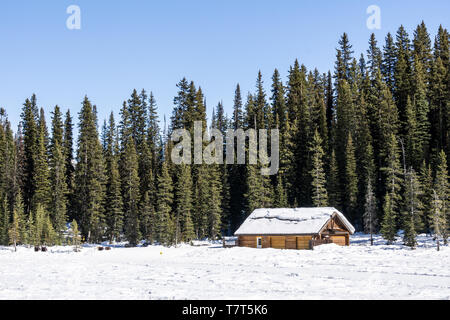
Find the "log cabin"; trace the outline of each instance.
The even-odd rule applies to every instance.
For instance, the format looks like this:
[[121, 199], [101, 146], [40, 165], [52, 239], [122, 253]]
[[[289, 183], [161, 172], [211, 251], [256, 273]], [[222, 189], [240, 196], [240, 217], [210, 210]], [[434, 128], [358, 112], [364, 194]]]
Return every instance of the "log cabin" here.
[[238, 246], [253, 248], [262, 248], [295, 249], [302, 250], [312, 249], [317, 245], [329, 243], [334, 243], [341, 246], [350, 246], [350, 235], [354, 234], [355, 229], [341, 212], [334, 208], [295, 208], [293, 209], [257, 209], [249, 216], [235, 233], [238, 238]]

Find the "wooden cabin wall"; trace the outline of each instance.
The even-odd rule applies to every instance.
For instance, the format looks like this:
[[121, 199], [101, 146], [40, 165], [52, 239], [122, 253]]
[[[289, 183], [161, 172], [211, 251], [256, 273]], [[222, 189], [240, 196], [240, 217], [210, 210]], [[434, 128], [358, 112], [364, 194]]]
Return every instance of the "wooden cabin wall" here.
[[[262, 236], [262, 248], [290, 249], [306, 250], [310, 249], [310, 241], [312, 238], [312, 236]], [[258, 236], [239, 236], [239, 247], [257, 248], [257, 240]]]
[[271, 236], [271, 246], [272, 248], [281, 249], [285, 249], [286, 247], [286, 237], [282, 236]]
[[332, 241], [334, 243], [341, 246], [346, 246], [346, 236], [344, 235], [339, 235], [337, 236], [330, 236], [330, 238]]
[[306, 250], [310, 249], [310, 240], [312, 240], [312, 236], [301, 236], [296, 238], [297, 240], [297, 249]]
[[257, 248], [256, 238], [258, 238], [255, 236], [239, 236], [239, 245], [240, 247]]

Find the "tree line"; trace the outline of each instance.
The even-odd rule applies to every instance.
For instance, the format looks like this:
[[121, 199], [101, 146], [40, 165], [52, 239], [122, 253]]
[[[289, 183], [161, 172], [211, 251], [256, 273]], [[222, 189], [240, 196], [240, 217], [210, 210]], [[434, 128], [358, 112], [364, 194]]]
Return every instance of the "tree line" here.
[[[423, 21], [410, 37], [402, 25], [394, 36], [388, 33], [381, 48], [372, 33], [366, 54], [355, 55], [346, 32], [341, 37], [337, 46], [334, 72], [320, 73], [317, 69], [309, 70], [296, 60], [290, 68], [287, 81], [283, 82], [278, 69], [273, 72], [270, 92], [265, 92], [262, 74], [258, 73], [255, 90], [243, 97], [239, 84], [236, 88], [232, 115], [227, 115], [221, 102], [214, 108], [208, 125], [205, 98], [202, 88], [184, 78], [178, 84], [171, 117], [161, 129], [154, 93], [134, 90], [129, 99], [123, 102], [117, 123], [114, 113], [99, 127], [96, 107], [86, 96], [78, 116], [78, 136], [75, 143], [73, 135], [73, 119], [69, 109], [64, 115], [58, 105], [52, 110], [49, 133], [43, 108], [39, 108], [34, 94], [23, 104], [20, 124], [14, 134], [4, 109], [0, 109], [0, 244], [61, 244], [66, 242], [68, 222], [76, 221], [86, 242], [127, 240], [133, 247], [142, 241], [169, 244], [232, 234], [255, 208], [322, 206], [332, 206], [341, 210], [358, 229], [370, 233], [380, 232], [389, 244], [394, 241], [398, 230], [402, 229], [405, 244], [414, 248], [417, 234], [427, 232], [447, 242], [450, 227], [448, 164], [450, 145], [450, 73], [449, 32], [440, 26], [433, 43]], [[280, 129], [280, 170], [276, 176], [264, 176], [260, 174], [261, 165], [192, 164], [174, 165], [169, 158], [174, 147], [170, 137], [174, 130], [184, 128], [193, 133], [195, 121], [202, 121], [204, 133], [214, 127], [224, 134], [230, 129]]]

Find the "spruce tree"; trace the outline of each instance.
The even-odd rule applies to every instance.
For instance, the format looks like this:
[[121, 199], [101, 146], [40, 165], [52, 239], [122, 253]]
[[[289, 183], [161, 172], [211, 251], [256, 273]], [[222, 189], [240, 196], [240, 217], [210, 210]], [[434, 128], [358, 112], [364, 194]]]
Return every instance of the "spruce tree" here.
[[154, 239], [155, 219], [155, 209], [150, 197], [148, 190], [144, 195], [144, 197], [140, 204], [140, 224], [142, 236], [145, 240], [147, 244], [152, 244]]
[[18, 192], [15, 197], [14, 201], [13, 212], [13, 220], [16, 219], [16, 221], [12, 223], [17, 223], [17, 226], [13, 226], [18, 234], [18, 238], [17, 242], [19, 242], [22, 244], [28, 244], [28, 240], [26, 226], [26, 219], [24, 209], [23, 199], [20, 192]]
[[355, 152], [353, 144], [353, 140], [351, 134], [349, 134], [345, 153], [345, 189], [345, 210], [350, 217], [352, 217], [352, 220], [355, 221], [359, 220], [356, 214], [358, 189], [358, 180], [356, 170], [356, 165]]
[[278, 174], [276, 178], [276, 185], [274, 189], [274, 193], [273, 206], [276, 208], [286, 208], [290, 206], [288, 204], [287, 193], [283, 184], [282, 174]]
[[53, 113], [52, 128], [52, 133], [50, 159], [50, 181], [52, 188], [50, 199], [50, 205], [49, 207], [54, 227], [58, 236], [57, 240], [59, 244], [61, 243], [67, 217], [67, 196], [66, 171], [65, 167], [66, 161], [63, 148], [63, 129], [62, 116], [59, 107], [56, 106]]
[[9, 241], [14, 247], [14, 251], [17, 252], [17, 243], [21, 241], [20, 226], [20, 219], [16, 210], [14, 210], [13, 214], [13, 218], [9, 231]]
[[414, 77], [413, 81], [414, 85], [414, 105], [416, 120], [416, 130], [414, 138], [416, 141], [416, 145], [415, 156], [412, 164], [417, 168], [419, 168], [423, 160], [428, 159], [430, 142], [430, 131], [429, 112], [430, 114], [429, 104], [427, 96], [427, 81], [428, 75], [422, 62], [419, 56], [416, 54], [414, 61]]
[[34, 216], [34, 224], [31, 224], [32, 229], [32, 233], [33, 245], [36, 247], [43, 245], [44, 243], [43, 235], [44, 233], [46, 214], [45, 210], [42, 204], [38, 204], [33, 214]]
[[415, 56], [417, 57], [427, 73], [430, 71], [431, 67], [432, 57], [431, 40], [425, 24], [423, 21], [417, 27], [414, 32], [414, 35], [412, 43], [413, 51]]
[[416, 236], [417, 232], [423, 229], [422, 216], [422, 211], [423, 207], [420, 198], [422, 193], [422, 189], [417, 175], [414, 169], [410, 168], [407, 172], [405, 179], [405, 206], [404, 211], [402, 216], [404, 235], [404, 239], [405, 245], [414, 248], [416, 244]]
[[393, 94], [395, 80], [395, 76], [394, 76], [396, 61], [395, 47], [394, 40], [391, 34], [392, 33], [388, 33], [385, 39], [385, 45], [383, 48], [383, 57], [382, 70], [383, 78], [388, 87]]
[[[245, 184], [243, 184], [241, 179], [245, 174], [245, 165], [237, 164], [237, 148], [235, 148], [235, 156], [233, 160], [233, 164], [227, 166], [228, 172], [229, 194], [230, 227], [232, 233], [240, 226], [243, 221], [243, 209], [245, 205], [245, 201], [244, 197], [245, 191]], [[244, 117], [243, 106], [240, 87], [238, 83], [235, 92], [233, 111], [233, 115], [231, 121], [231, 128], [235, 130], [244, 128]]]
[[172, 180], [169, 174], [168, 169], [167, 159], [163, 162], [160, 175], [158, 176], [157, 203], [156, 219], [155, 224], [156, 229], [155, 232], [156, 240], [161, 243], [166, 244], [170, 244], [171, 239], [172, 235], [169, 234], [171, 227], [172, 222], [171, 218], [171, 213], [173, 201], [173, 189]]
[[104, 210], [105, 188], [105, 171], [104, 162], [101, 145], [98, 136], [96, 118], [93, 108], [89, 99], [85, 97], [79, 116], [79, 132], [77, 154], [77, 164], [75, 174], [75, 193], [77, 218], [80, 222], [81, 231], [84, 238], [89, 242], [101, 241], [104, 229]]
[[279, 128], [281, 132], [285, 129], [284, 126], [287, 113], [285, 97], [285, 89], [280, 77], [279, 71], [276, 68], [272, 77], [272, 94], [271, 98], [272, 104], [273, 119], [275, 120], [275, 128]]
[[75, 252], [79, 252], [80, 250], [81, 238], [79, 232], [78, 225], [76, 221], [77, 220], [73, 220], [71, 224], [72, 236], [72, 241], [73, 249]]
[[35, 183], [34, 179], [35, 175], [35, 158], [37, 154], [38, 129], [37, 126], [37, 114], [35, 111], [35, 97], [34, 94], [30, 102], [27, 98], [23, 106], [21, 117], [22, 118], [21, 123], [24, 139], [24, 186], [23, 186], [25, 209], [28, 216], [32, 210], [32, 205], [31, 205], [35, 190]]
[[397, 214], [393, 206], [393, 202], [389, 193], [387, 193], [385, 197], [383, 211], [384, 215], [381, 227], [381, 233], [384, 239], [387, 240], [388, 244], [392, 244], [395, 240], [397, 228], [396, 227], [396, 222]]
[[341, 37], [339, 41], [339, 48], [337, 49], [335, 69], [335, 77], [337, 83], [342, 80], [349, 81], [350, 75], [350, 65], [352, 60], [352, 56], [354, 52], [352, 50], [352, 46], [349, 41], [347, 33], [344, 33]]
[[420, 171], [420, 175], [419, 177], [421, 186], [423, 191], [420, 197], [420, 200], [423, 206], [423, 215], [424, 229], [420, 231], [426, 232], [431, 234], [431, 229], [432, 221], [431, 214], [432, 210], [433, 192], [433, 179], [431, 166], [424, 161], [423, 162]]
[[400, 190], [402, 181], [402, 172], [400, 162], [399, 152], [397, 140], [394, 134], [392, 134], [387, 142], [387, 157], [385, 160], [385, 166], [381, 169], [384, 174], [384, 177], [386, 194], [384, 202], [384, 216], [382, 226], [382, 233], [384, 238], [390, 243], [394, 241], [397, 229], [397, 224], [396, 220], [399, 215], [401, 200]]
[[37, 141], [37, 146], [35, 157], [34, 177], [33, 178], [34, 182], [35, 190], [33, 197], [33, 207], [37, 207], [37, 205], [41, 204], [45, 211], [49, 207], [50, 201], [50, 184], [49, 175], [50, 177], [48, 162], [48, 154], [47, 147], [48, 143], [46, 140], [48, 139], [48, 135], [45, 122], [45, 119], [41, 113], [38, 138]]
[[311, 172], [312, 182], [312, 199], [314, 207], [324, 207], [328, 206], [328, 196], [325, 184], [326, 184], [325, 174], [323, 162], [324, 152], [322, 148], [322, 140], [319, 133], [316, 128], [315, 134], [313, 140], [311, 144], [310, 150], [312, 154], [312, 168]]
[[295, 170], [293, 170], [294, 175], [289, 183], [294, 188], [293, 192], [295, 196], [289, 196], [290, 200], [295, 197], [299, 204], [305, 206], [310, 204], [310, 192], [311, 186], [308, 162], [309, 154], [309, 144], [314, 133], [311, 130], [311, 120], [310, 109], [307, 103], [306, 92], [307, 83], [306, 78], [306, 68], [300, 67], [298, 61], [296, 60], [293, 68], [291, 68], [289, 75], [287, 101], [288, 118], [292, 121], [296, 121], [296, 126], [292, 126], [291, 129], [295, 129], [295, 135], [290, 136], [295, 147], [293, 151], [293, 161], [295, 161]]
[[[407, 99], [408, 96], [411, 92], [411, 59], [410, 42], [409, 37], [404, 27], [402, 25], [397, 31], [395, 47], [396, 49], [396, 61], [394, 73], [395, 85], [394, 95], [399, 113], [399, 120], [403, 125], [405, 122], [405, 114]], [[404, 133], [402, 129], [400, 133]]]
[[106, 148], [104, 152], [104, 156], [106, 165], [106, 174], [107, 178], [106, 187], [106, 200], [105, 207], [107, 228], [107, 232], [110, 243], [119, 240], [123, 227], [123, 207], [120, 176], [118, 164], [119, 155], [118, 154], [119, 150], [117, 132], [113, 112], [110, 116], [106, 134]]
[[371, 245], [373, 245], [373, 234], [376, 233], [378, 224], [377, 215], [377, 206], [376, 199], [370, 178], [368, 182], [365, 203], [365, 208], [363, 217], [364, 227], [364, 232], [370, 235]]
[[75, 170], [74, 163], [73, 137], [73, 129], [72, 118], [69, 109], [65, 116], [64, 127], [63, 148], [63, 152], [65, 159], [65, 175], [67, 190], [67, 214], [72, 220], [76, 215], [74, 211], [75, 209], [74, 186], [74, 174]]
[[8, 233], [10, 224], [10, 216], [7, 199], [4, 195], [3, 198], [0, 198], [1, 201], [0, 206], [0, 244], [4, 245], [8, 245], [9, 243], [9, 237]]
[[217, 239], [220, 235], [222, 224], [222, 210], [221, 206], [222, 198], [222, 188], [220, 176], [220, 170], [218, 165], [212, 165], [208, 168], [210, 172], [209, 175], [209, 198], [207, 218], [208, 220], [208, 237], [213, 240]]
[[327, 181], [327, 188], [329, 197], [329, 201], [330, 205], [338, 209], [342, 209], [342, 201], [341, 203], [342, 196], [339, 181], [339, 170], [337, 165], [336, 154], [333, 149], [331, 156], [329, 175]]
[[180, 220], [182, 239], [178, 239], [188, 242], [194, 238], [192, 221], [191, 217], [193, 209], [193, 201], [192, 194], [193, 186], [191, 174], [191, 170], [190, 166], [184, 164], [180, 164], [176, 169], [178, 173], [178, 180], [176, 183], [174, 192], [175, 198], [174, 196], [176, 211], [176, 215], [179, 222]]
[[126, 145], [126, 148], [123, 155], [122, 154], [123, 167], [121, 175], [123, 202], [125, 221], [125, 235], [131, 246], [136, 246], [141, 237], [139, 223], [140, 214], [139, 211], [139, 204], [140, 196], [139, 189], [138, 162], [138, 158], [133, 139], [130, 137]]
[[449, 212], [449, 180], [447, 163], [447, 159], [444, 151], [442, 149], [437, 158], [438, 159], [434, 183], [433, 186], [434, 193], [433, 211], [437, 211], [436, 212], [437, 217], [435, 217], [436, 221], [434, 221], [434, 231], [439, 230], [439, 234], [443, 237], [444, 242], [447, 243], [448, 234], [449, 230], [448, 222], [450, 221]]
[[209, 186], [209, 171], [207, 165], [199, 165], [198, 167], [196, 180], [195, 183], [195, 208], [193, 218], [194, 225], [195, 231], [197, 238], [201, 239], [208, 236], [208, 220], [209, 200], [210, 191]]
[[430, 215], [431, 219], [431, 226], [433, 231], [437, 246], [437, 251], [440, 251], [440, 239], [444, 237], [445, 230], [444, 229], [447, 223], [444, 212], [443, 207], [443, 201], [439, 197], [436, 191], [433, 189], [433, 197], [431, 209], [432, 210]]

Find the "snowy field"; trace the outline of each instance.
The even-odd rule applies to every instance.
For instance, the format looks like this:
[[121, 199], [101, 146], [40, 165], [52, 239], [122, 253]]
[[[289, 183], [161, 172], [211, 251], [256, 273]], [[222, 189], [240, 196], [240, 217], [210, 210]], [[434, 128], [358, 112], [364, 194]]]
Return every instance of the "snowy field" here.
[[11, 248], [0, 247], [0, 299], [245, 299], [445, 299], [450, 300], [450, 247], [442, 247], [438, 253], [430, 237], [419, 236], [419, 249], [411, 250], [401, 245], [385, 246], [383, 240], [377, 237], [375, 246], [370, 248], [368, 236], [358, 234], [352, 237], [352, 245], [348, 247], [339, 247], [333, 244], [318, 247], [313, 251], [301, 251], [237, 248], [225, 249], [216, 244], [198, 247], [185, 245], [178, 248], [166, 248], [157, 246], [144, 248], [114, 248], [110, 251], [98, 251], [93, 247], [84, 247], [81, 253], [72, 253], [72, 248], [56, 247], [45, 253], [36, 253], [31, 249], [21, 248], [14, 254]]

